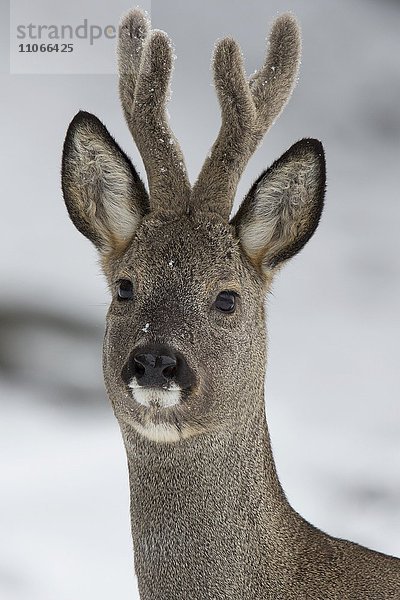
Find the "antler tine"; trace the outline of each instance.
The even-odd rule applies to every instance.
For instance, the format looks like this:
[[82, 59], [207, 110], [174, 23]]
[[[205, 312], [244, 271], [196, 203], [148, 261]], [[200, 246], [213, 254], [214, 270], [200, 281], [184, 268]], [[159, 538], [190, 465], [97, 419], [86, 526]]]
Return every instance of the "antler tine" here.
[[217, 90], [221, 112], [221, 126], [218, 136], [193, 188], [191, 203], [199, 208], [220, 213], [225, 218], [229, 218], [239, 179], [248, 161], [265, 134], [270, 128], [288, 100], [294, 87], [300, 62], [301, 46], [300, 29], [294, 17], [289, 14], [283, 14], [276, 19], [272, 27], [269, 39], [269, 48], [263, 65], [248, 81], [245, 74], [241, 52], [234, 40], [227, 38], [220, 41], [216, 47], [213, 61], [215, 86]]
[[269, 128], [277, 118], [289, 99], [297, 81], [297, 76], [300, 64], [301, 52], [301, 37], [300, 28], [294, 16], [288, 12], [279, 16], [273, 24], [268, 43], [269, 48], [263, 65], [250, 79], [251, 92], [261, 117]]
[[150, 23], [145, 13], [135, 8], [122, 18], [119, 29], [118, 58], [119, 80], [119, 88], [122, 107], [127, 121], [129, 121], [129, 119], [133, 105], [138, 73], [144, 44], [150, 30]]
[[127, 14], [122, 21], [119, 32], [118, 62], [119, 66], [119, 85], [121, 102], [127, 123], [144, 162], [149, 184], [151, 208], [168, 208], [173, 196], [180, 202], [183, 209], [186, 205], [190, 194], [190, 185], [183, 156], [178, 143], [169, 126], [166, 110], [166, 105], [169, 95], [169, 86], [173, 65], [173, 54], [170, 39], [165, 33], [157, 30], [150, 31], [150, 22], [142, 11], [136, 9]]

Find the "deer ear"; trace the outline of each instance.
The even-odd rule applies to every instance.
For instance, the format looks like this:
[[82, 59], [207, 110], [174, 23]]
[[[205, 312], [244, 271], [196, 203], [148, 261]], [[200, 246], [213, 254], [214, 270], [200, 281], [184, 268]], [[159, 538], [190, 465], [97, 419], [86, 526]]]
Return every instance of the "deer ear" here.
[[232, 221], [244, 251], [253, 262], [264, 271], [271, 270], [300, 251], [313, 234], [317, 226], [322, 212], [325, 189], [325, 162], [322, 144], [316, 139], [303, 139], [295, 144], [265, 172], [256, 181]]
[[70, 217], [79, 231], [94, 243], [100, 252], [105, 255], [112, 251], [123, 249], [132, 237], [142, 217], [148, 210], [149, 203], [147, 193], [143, 184], [130, 161], [111, 136], [103, 124], [92, 114], [81, 111], [74, 118], [69, 126], [64, 145], [62, 163], [62, 186], [64, 198]]

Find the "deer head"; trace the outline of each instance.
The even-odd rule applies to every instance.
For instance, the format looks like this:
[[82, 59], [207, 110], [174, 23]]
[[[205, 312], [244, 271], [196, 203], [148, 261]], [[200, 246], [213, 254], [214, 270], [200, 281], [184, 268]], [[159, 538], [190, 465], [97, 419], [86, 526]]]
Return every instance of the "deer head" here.
[[263, 66], [247, 80], [240, 49], [229, 37], [217, 43], [213, 60], [215, 85], [221, 108], [222, 122], [219, 134], [193, 188], [189, 182], [183, 157], [165, 114], [173, 59], [170, 40], [164, 32], [151, 30], [146, 15], [135, 9], [121, 23], [119, 43], [120, 96], [126, 120], [143, 159], [148, 179], [148, 192], [128, 158], [95, 115], [80, 111], [68, 128], [63, 154], [62, 185], [67, 208], [74, 225], [97, 246], [112, 296], [104, 342], [104, 373], [107, 390], [117, 418], [124, 431], [157, 442], [175, 442], [209, 432], [232, 431], [258, 410], [263, 395], [265, 355], [264, 297], [278, 269], [302, 248], [315, 231], [322, 211], [325, 185], [325, 160], [321, 143], [313, 139], [301, 139], [256, 180], [233, 219], [229, 220], [238, 181], [250, 157], [281, 111], [294, 87], [300, 56], [300, 33], [294, 17], [286, 13], [274, 21]]

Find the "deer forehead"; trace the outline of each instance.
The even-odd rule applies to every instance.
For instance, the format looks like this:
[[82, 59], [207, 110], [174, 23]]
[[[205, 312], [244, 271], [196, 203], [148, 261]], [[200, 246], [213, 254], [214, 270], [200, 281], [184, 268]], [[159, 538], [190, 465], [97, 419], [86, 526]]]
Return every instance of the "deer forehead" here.
[[240, 248], [230, 225], [215, 218], [203, 217], [165, 215], [161, 216], [150, 216], [144, 219], [131, 243], [119, 262], [116, 271], [118, 276], [125, 274], [127, 276], [136, 274], [138, 279], [150, 283], [159, 279], [162, 284], [167, 287], [169, 281], [203, 282], [206, 288], [215, 285], [219, 280], [230, 281], [238, 285], [242, 266]]

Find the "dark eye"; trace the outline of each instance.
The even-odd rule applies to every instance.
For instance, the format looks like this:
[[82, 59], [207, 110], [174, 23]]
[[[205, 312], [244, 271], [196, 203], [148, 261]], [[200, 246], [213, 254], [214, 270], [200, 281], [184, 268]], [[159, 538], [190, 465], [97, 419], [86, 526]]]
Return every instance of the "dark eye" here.
[[118, 298], [121, 300], [129, 300], [133, 299], [133, 285], [131, 281], [126, 279], [120, 279], [117, 284], [117, 288]]
[[236, 303], [237, 293], [230, 291], [221, 291], [218, 295], [214, 303], [215, 308], [222, 312], [227, 313], [233, 313], [236, 307]]

